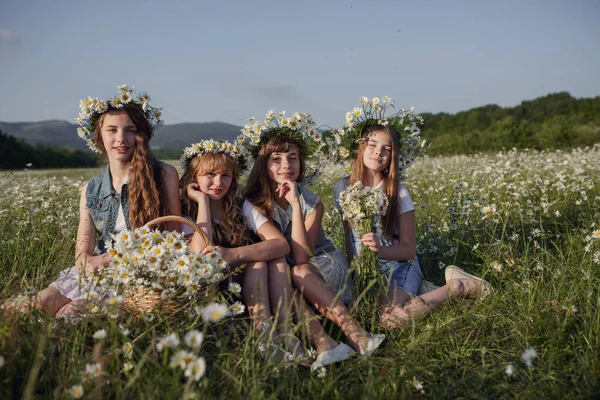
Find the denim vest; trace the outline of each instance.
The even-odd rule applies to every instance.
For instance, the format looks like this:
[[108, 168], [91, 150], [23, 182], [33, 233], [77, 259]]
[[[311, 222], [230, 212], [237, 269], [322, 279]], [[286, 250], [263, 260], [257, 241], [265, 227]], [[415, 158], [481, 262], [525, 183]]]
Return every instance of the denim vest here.
[[121, 194], [117, 193], [112, 187], [110, 172], [108, 165], [104, 172], [92, 178], [88, 183], [86, 194], [86, 206], [89, 211], [95, 226], [96, 236], [99, 237], [95, 253], [101, 254], [106, 252], [105, 241], [110, 240], [113, 233], [120, 205], [123, 204], [123, 212], [127, 229], [131, 229], [129, 218], [128, 189], [128, 184], [124, 184], [121, 189]]
[[[292, 207], [288, 205], [288, 209], [285, 212], [278, 204], [274, 202], [273, 219], [274, 226], [279, 230], [291, 245], [292, 240]], [[300, 204], [304, 219], [314, 211], [316, 206], [320, 200], [319, 196], [298, 184], [299, 198]], [[321, 225], [319, 230], [314, 251], [313, 256], [317, 256], [326, 253], [330, 253], [336, 250], [335, 246], [326, 236]], [[287, 264], [296, 265], [291, 251], [286, 257]]]

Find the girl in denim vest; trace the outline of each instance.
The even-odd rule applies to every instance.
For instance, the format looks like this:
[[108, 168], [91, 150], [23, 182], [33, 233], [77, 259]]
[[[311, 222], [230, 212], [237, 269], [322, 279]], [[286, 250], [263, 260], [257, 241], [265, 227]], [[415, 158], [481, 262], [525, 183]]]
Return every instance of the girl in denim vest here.
[[[111, 255], [105, 252], [104, 243], [114, 233], [127, 229], [134, 229], [161, 215], [181, 215], [178, 188], [178, 175], [175, 168], [157, 160], [150, 150], [149, 142], [153, 132], [153, 126], [160, 123], [160, 110], [149, 105], [148, 94], [136, 94], [128, 86], [120, 86], [118, 95], [106, 101], [88, 98], [81, 101], [78, 133], [88, 144], [91, 149], [104, 155], [108, 163], [104, 172], [92, 178], [81, 190], [80, 205], [80, 216], [76, 243], [75, 266], [62, 271], [59, 278], [32, 298], [32, 305], [57, 317], [75, 314], [86, 302], [79, 288], [79, 274], [93, 274], [100, 266], [108, 265]], [[180, 224], [170, 223], [161, 228], [180, 231]]]
[[[282, 361], [285, 356], [284, 345], [276, 332], [271, 332], [272, 316], [268, 292], [268, 274], [266, 261], [285, 256], [289, 251], [289, 247], [285, 239], [271, 223], [264, 224], [256, 233], [258, 237], [250, 232], [244, 222], [237, 195], [237, 181], [240, 171], [244, 170], [246, 162], [245, 152], [243, 148], [230, 143], [206, 140], [186, 148], [181, 159], [183, 173], [180, 183], [183, 215], [193, 220], [205, 233], [219, 250], [223, 258], [232, 268], [243, 267], [242, 274], [234, 275], [230, 287], [236, 288], [241, 283], [243, 287], [242, 294], [255, 327], [262, 334], [258, 337], [264, 345], [273, 345], [265, 355], [275, 361]], [[201, 235], [184, 225], [184, 233], [190, 237], [189, 251], [207, 254], [214, 250], [213, 246], [208, 244]]]
[[[304, 298], [294, 299], [299, 305], [299, 311], [308, 322], [308, 329], [311, 341], [316, 344], [318, 357], [312, 366], [313, 370], [335, 362], [341, 361], [358, 352], [365, 356], [371, 355], [384, 341], [385, 335], [370, 334], [352, 319], [343, 301], [348, 299], [348, 263], [344, 256], [325, 235], [321, 226], [324, 207], [319, 197], [300, 185], [305, 173], [305, 158], [310, 147], [311, 121], [307, 114], [296, 114], [289, 119], [282, 118], [275, 127], [261, 132], [262, 144], [259, 148], [257, 158], [249, 177], [244, 196], [247, 200], [244, 207], [244, 213], [251, 229], [256, 231], [266, 220], [271, 221], [283, 233], [291, 247], [291, 253], [284, 259], [269, 262], [269, 273], [275, 275], [281, 284], [271, 289], [271, 297], [284, 299], [283, 306], [292, 303], [292, 292], [283, 292], [283, 288], [289, 290], [289, 277], [307, 300], [342, 329], [352, 347], [336, 341], [325, 332], [309, 307], [302, 307], [305, 303]], [[246, 129], [252, 134], [256, 127], [251, 126]], [[309, 128], [301, 128], [304, 122]]]
[[[334, 187], [335, 206], [340, 209], [340, 195], [343, 190], [359, 181], [366, 187], [381, 187], [389, 201], [387, 211], [382, 221], [382, 235], [372, 232], [361, 235], [344, 222], [347, 252], [350, 259], [360, 251], [373, 251], [377, 253], [379, 270], [387, 277], [387, 293], [381, 295], [382, 310], [381, 324], [389, 329], [409, 324], [414, 320], [424, 316], [450, 299], [461, 296], [474, 297], [487, 294], [492, 290], [486, 281], [467, 273], [454, 265], [446, 268], [446, 285], [422, 294], [419, 293], [423, 277], [421, 272], [416, 254], [416, 240], [414, 220], [414, 208], [409, 192], [400, 182], [400, 176], [403, 172], [408, 160], [413, 161], [406, 150], [409, 146], [411, 138], [405, 142], [404, 164], [401, 164], [399, 143], [403, 132], [409, 132], [414, 117], [412, 113], [404, 115], [404, 109], [401, 117], [394, 116], [390, 121], [383, 119], [382, 115], [375, 119], [368, 118], [348, 130], [344, 135], [350, 143], [357, 143], [350, 176], [338, 181]], [[397, 121], [399, 130], [393, 129]]]

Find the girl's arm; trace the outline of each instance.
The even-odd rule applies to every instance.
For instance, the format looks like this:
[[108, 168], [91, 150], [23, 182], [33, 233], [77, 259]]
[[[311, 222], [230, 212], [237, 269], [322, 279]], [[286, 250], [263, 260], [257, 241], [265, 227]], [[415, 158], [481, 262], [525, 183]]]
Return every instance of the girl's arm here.
[[[200, 191], [197, 183], [193, 182], [188, 187], [187, 192], [191, 199], [197, 202], [198, 206], [198, 210], [195, 223], [206, 235], [209, 240], [212, 240], [213, 231], [212, 228], [212, 219], [210, 211], [210, 200], [206, 194]], [[206, 248], [208, 244], [200, 234], [194, 231], [189, 247], [190, 252], [197, 253], [201, 252]]]
[[319, 231], [321, 227], [321, 223], [324, 211], [323, 203], [319, 201], [316, 206], [314, 212], [308, 215], [304, 221], [303, 216], [299, 201], [297, 206], [292, 206], [293, 213], [292, 224], [292, 237], [291, 248], [294, 259], [298, 265], [308, 263], [314, 252]]
[[378, 235], [374, 233], [368, 233], [361, 236], [361, 241], [372, 250], [378, 253], [378, 257], [382, 259], [403, 261], [404, 260], [412, 260], [416, 254], [416, 238], [414, 220], [414, 211], [410, 211], [405, 213], [401, 214], [396, 217], [396, 225], [398, 226], [399, 238], [399, 243], [389, 246], [381, 246]]
[[[249, 262], [260, 261], [266, 261], [278, 258], [283, 257], [289, 253], [290, 249], [287, 241], [275, 226], [271, 222], [266, 222], [261, 225], [256, 233], [262, 240], [262, 242], [235, 248], [227, 248], [219, 246], [218, 247], [224, 260], [233, 267]], [[206, 250], [211, 250], [209, 246]]]
[[94, 273], [101, 265], [108, 265], [111, 258], [110, 254], [106, 253], [98, 256], [93, 256], [95, 241], [95, 227], [91, 216], [86, 206], [86, 198], [87, 184], [85, 184], [81, 190], [80, 201], [80, 214], [78, 230], [76, 242], [75, 265], [81, 273]]
[[[177, 171], [173, 166], [161, 162], [161, 165], [164, 183], [166, 188], [168, 207], [170, 215], [181, 216], [181, 207], [179, 195], [179, 188], [178, 179], [179, 179]], [[166, 224], [168, 230], [181, 232], [181, 224], [178, 222], [170, 222]]]

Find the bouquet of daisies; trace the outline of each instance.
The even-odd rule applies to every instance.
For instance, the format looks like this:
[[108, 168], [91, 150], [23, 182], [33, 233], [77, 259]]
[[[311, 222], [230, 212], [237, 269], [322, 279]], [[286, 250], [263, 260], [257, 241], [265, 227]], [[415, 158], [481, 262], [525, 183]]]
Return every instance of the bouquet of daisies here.
[[[345, 189], [340, 195], [340, 202], [342, 210], [342, 216], [359, 235], [374, 232], [382, 236], [382, 218], [386, 213], [388, 205], [388, 198], [380, 187], [372, 188], [364, 185], [360, 181]], [[384, 278], [377, 266], [378, 259], [377, 254], [362, 244], [352, 262], [353, 278], [353, 286], [352, 290], [355, 301], [355, 309], [359, 315], [373, 316], [379, 305], [379, 296], [385, 285]]]
[[143, 297], [138, 296], [130, 306], [145, 311], [158, 305], [143, 306], [143, 302], [154, 297], [161, 300], [184, 301], [194, 298], [202, 297], [211, 286], [223, 280], [228, 269], [228, 265], [216, 250], [206, 255], [200, 254], [189, 254], [186, 240], [180, 232], [163, 232], [142, 227], [131, 231], [127, 230], [112, 236], [112, 240], [106, 243], [108, 252], [113, 256], [108, 266], [102, 267], [94, 275], [83, 277], [82, 286], [90, 303], [90, 310], [94, 313], [101, 312], [116, 316], [122, 302], [132, 293], [144, 293]]

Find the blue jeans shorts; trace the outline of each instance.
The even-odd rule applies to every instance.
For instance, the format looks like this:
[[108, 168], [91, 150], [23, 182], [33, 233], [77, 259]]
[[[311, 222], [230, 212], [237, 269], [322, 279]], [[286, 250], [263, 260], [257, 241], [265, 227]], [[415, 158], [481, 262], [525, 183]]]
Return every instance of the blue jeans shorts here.
[[405, 261], [380, 260], [379, 265], [380, 269], [387, 279], [388, 286], [400, 289], [413, 297], [417, 296], [423, 279], [423, 276], [418, 262], [418, 258], [416, 256], [413, 260]]

